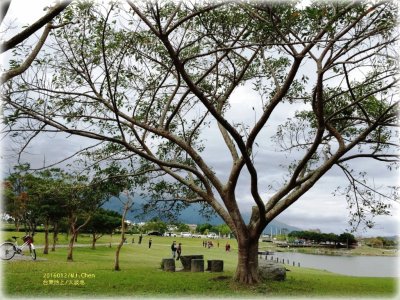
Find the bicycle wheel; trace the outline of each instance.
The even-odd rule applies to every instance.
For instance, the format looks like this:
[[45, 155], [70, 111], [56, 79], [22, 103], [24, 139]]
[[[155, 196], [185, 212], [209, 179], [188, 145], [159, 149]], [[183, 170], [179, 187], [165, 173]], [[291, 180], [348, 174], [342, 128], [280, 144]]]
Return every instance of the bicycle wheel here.
[[31, 257], [32, 257], [32, 260], [36, 260], [36, 251], [30, 244], [29, 248]]
[[13, 243], [9, 242], [6, 242], [0, 245], [0, 258], [3, 260], [9, 260], [14, 257], [16, 251], [15, 250], [15, 246]]

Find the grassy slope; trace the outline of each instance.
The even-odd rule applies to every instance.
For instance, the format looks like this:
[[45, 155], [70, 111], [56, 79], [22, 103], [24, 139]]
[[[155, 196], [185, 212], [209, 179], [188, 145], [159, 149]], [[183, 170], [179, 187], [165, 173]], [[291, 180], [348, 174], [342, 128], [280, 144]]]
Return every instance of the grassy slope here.
[[[268, 282], [248, 288], [241, 287], [230, 281], [236, 267], [237, 256], [235, 243], [231, 242], [234, 250], [230, 253], [225, 253], [224, 248], [225, 241], [220, 241], [220, 248], [206, 249], [202, 247], [202, 239], [190, 239], [153, 237], [152, 249], [148, 249], [148, 237], [144, 238], [142, 245], [137, 245], [137, 236], [134, 244], [126, 244], [122, 249], [120, 265], [123, 270], [118, 272], [112, 271], [115, 247], [99, 246], [95, 251], [88, 248], [76, 248], [74, 254], [74, 262], [66, 262], [66, 249], [60, 249], [45, 256], [38, 248], [38, 258], [46, 258], [46, 261], [20, 261], [2, 262], [4, 275], [3, 290], [6, 295], [13, 296], [113, 296], [187, 296], [191, 295], [210, 296], [242, 297], [271, 296], [284, 297], [288, 296], [305, 297], [316, 296], [369, 297], [393, 297], [396, 292], [396, 279], [386, 278], [363, 278], [351, 277], [333, 274], [328, 272], [294, 267], [288, 267], [287, 280], [283, 282]], [[204, 254], [205, 259], [224, 259], [224, 273], [185, 273], [181, 272], [169, 273], [160, 270], [160, 262], [162, 258], [171, 256], [169, 247], [173, 239], [183, 243], [183, 255], [194, 254]], [[94, 274], [95, 279], [85, 279], [85, 286], [57, 285], [43, 286], [43, 277], [51, 273], [58, 275], [79, 273]], [[89, 238], [80, 237], [79, 242], [89, 241]], [[230, 277], [228, 279], [220, 278], [220, 276]], [[36, 240], [40, 244], [40, 235]], [[113, 241], [117, 241], [117, 237], [113, 237]], [[103, 242], [109, 242], [107, 237]], [[180, 261], [176, 265], [180, 267]]]

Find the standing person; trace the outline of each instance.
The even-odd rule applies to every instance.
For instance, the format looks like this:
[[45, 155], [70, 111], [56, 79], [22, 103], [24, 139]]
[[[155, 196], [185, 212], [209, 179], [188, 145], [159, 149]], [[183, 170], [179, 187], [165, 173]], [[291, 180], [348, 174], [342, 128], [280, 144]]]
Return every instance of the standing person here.
[[141, 244], [142, 240], [142, 234], [140, 234], [138, 244]]
[[173, 241], [172, 246], [171, 244], [172, 258], [175, 258], [176, 256], [177, 247], [176, 246], [176, 241]]
[[177, 257], [176, 260], [179, 260], [181, 255], [182, 250], [181, 243], [179, 243], [178, 247], [176, 249], [177, 253]]
[[149, 242], [149, 248], [151, 248], [152, 243], [152, 239], [150, 237], [148, 244]]

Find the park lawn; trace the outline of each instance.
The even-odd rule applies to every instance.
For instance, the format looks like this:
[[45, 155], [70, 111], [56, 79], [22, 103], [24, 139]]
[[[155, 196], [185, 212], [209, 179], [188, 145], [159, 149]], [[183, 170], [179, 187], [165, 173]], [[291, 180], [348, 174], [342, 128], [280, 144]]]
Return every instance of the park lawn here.
[[[226, 241], [220, 241], [220, 247], [209, 249], [202, 248], [202, 239], [156, 237], [152, 237], [153, 241], [152, 248], [148, 249], [148, 237], [145, 237], [142, 244], [138, 246], [136, 238], [134, 244], [128, 243], [123, 246], [120, 258], [121, 271], [113, 271], [114, 254], [116, 247], [100, 246], [94, 251], [88, 247], [82, 247], [74, 249], [74, 262], [66, 262], [66, 248], [61, 248], [44, 256], [38, 248], [38, 258], [47, 260], [29, 261], [16, 261], [2, 262], [3, 272], [3, 292], [8, 296], [17, 296], [21, 297], [34, 296], [48, 297], [61, 296], [86, 296], [90, 297], [107, 296], [118, 296], [141, 297], [145, 296], [180, 297], [186, 297], [196, 295], [204, 297], [263, 297], [267, 296], [280, 297], [313, 297], [328, 296], [353, 297], [394, 297], [397, 291], [397, 278], [368, 278], [344, 276], [322, 271], [288, 266], [287, 280], [283, 282], [266, 282], [255, 286], [245, 287], [231, 282], [236, 267], [237, 253], [234, 245], [232, 253], [225, 253], [224, 246]], [[205, 259], [224, 259], [224, 273], [217, 273], [163, 272], [160, 268], [161, 258], [170, 257], [170, 245], [173, 240], [183, 243], [183, 255], [198, 254], [203, 254]], [[56, 278], [73, 276], [78, 273], [85, 285], [74, 285], [67, 282], [76, 278]], [[64, 279], [67, 285], [48, 284], [50, 280], [59, 280]], [[178, 261], [177, 268], [181, 265]]]

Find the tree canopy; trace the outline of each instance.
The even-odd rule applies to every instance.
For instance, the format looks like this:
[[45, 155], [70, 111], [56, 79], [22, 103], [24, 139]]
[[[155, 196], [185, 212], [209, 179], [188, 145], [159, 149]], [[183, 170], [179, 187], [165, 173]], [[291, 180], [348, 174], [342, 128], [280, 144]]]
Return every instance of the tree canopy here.
[[349, 233], [343, 233], [339, 235], [332, 233], [322, 233], [310, 231], [293, 231], [288, 234], [289, 239], [290, 238], [295, 238], [304, 239], [310, 241], [314, 243], [322, 243], [326, 242], [341, 243], [345, 245], [352, 245], [356, 243], [357, 243], [357, 241], [353, 235]]

